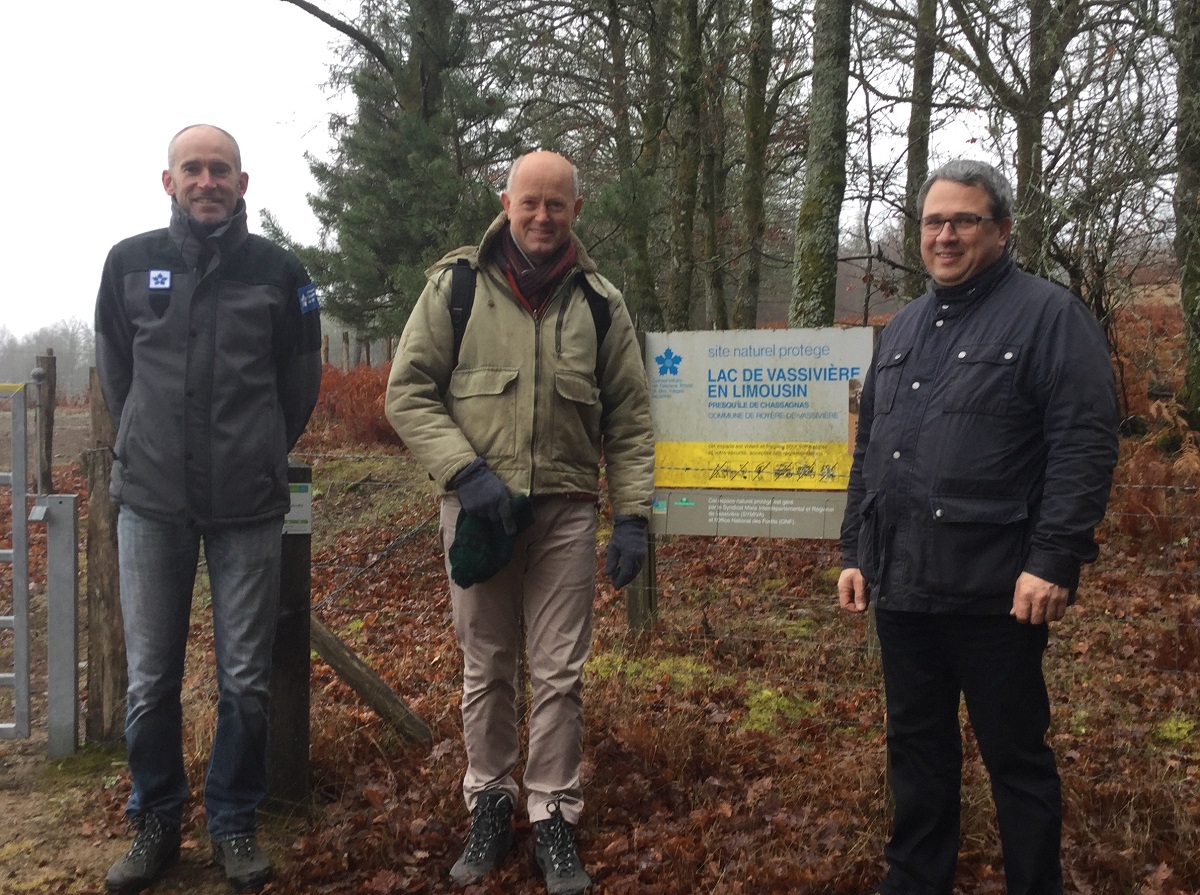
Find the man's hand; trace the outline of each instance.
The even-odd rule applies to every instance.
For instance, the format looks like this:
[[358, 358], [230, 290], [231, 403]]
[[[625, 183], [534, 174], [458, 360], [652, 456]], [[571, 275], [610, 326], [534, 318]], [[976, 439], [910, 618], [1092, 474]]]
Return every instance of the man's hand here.
[[615, 590], [619, 590], [635, 578], [642, 568], [647, 555], [646, 520], [635, 516], [622, 515], [615, 518], [606, 559], [606, 571]]
[[518, 528], [512, 509], [509, 492], [503, 483], [486, 465], [483, 459], [478, 458], [450, 479], [449, 485], [456, 490], [462, 507], [468, 514], [502, 524], [506, 534], [515, 535]]
[[862, 612], [866, 610], [868, 603], [868, 589], [866, 581], [858, 568], [845, 568], [840, 574], [837, 587], [840, 608], [853, 612]]
[[1019, 577], [1015, 586], [1012, 608], [1009, 613], [1020, 623], [1041, 624], [1061, 620], [1066, 612], [1068, 597], [1068, 589], [1045, 580], [1030, 573], [1024, 571]]

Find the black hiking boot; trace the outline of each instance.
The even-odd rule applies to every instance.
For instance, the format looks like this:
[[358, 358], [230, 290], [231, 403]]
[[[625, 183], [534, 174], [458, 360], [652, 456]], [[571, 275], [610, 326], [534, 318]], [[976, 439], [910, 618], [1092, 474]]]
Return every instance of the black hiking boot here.
[[574, 826], [563, 818], [556, 803], [551, 803], [551, 818], [532, 823], [535, 840], [535, 856], [538, 867], [545, 879], [547, 895], [583, 895], [589, 888], [591, 881], [580, 860], [575, 845]]
[[156, 816], [150, 813], [144, 813], [132, 818], [136, 833], [132, 844], [129, 849], [109, 870], [106, 877], [106, 890], [121, 895], [135, 895], [151, 885], [161, 872], [179, 859], [180, 830], [165, 828]]
[[514, 806], [508, 795], [497, 791], [485, 791], [479, 795], [472, 813], [471, 825], [463, 853], [450, 870], [450, 879], [461, 887], [480, 881], [499, 866], [512, 849], [514, 840], [512, 819]]
[[270, 861], [257, 845], [256, 837], [252, 834], [246, 834], [213, 843], [213, 861], [222, 867], [229, 882], [238, 893], [257, 892], [272, 876], [272, 866]]

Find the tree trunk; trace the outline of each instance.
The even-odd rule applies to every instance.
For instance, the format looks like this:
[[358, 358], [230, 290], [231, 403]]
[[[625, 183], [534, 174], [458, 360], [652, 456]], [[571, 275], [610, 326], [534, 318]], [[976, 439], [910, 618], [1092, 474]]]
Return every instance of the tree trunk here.
[[906, 207], [903, 229], [903, 259], [907, 270], [904, 275], [902, 291], [904, 298], [913, 299], [925, 291], [926, 279], [920, 246], [921, 232], [918, 211], [915, 204], [918, 192], [929, 174], [929, 142], [932, 117], [933, 87], [936, 53], [937, 0], [918, 0], [914, 47], [912, 100], [907, 133], [908, 152], [907, 156]]
[[[636, 142], [631, 127], [628, 63], [629, 45], [622, 5], [618, 0], [608, 0], [605, 10], [608, 48], [613, 67], [611, 90], [616, 156], [622, 183], [621, 194], [627, 210], [624, 239], [629, 251], [624, 287], [625, 299], [636, 326], [640, 329], [662, 327], [662, 314], [658, 299], [651, 250], [650, 180], [657, 165], [658, 149], [657, 129], [661, 123], [661, 102], [653, 100], [646, 107], [646, 127], [656, 129], [653, 135], [641, 134]], [[651, 66], [662, 67], [661, 57], [651, 53]]]
[[669, 330], [686, 330], [692, 327], [693, 294], [695, 266], [694, 225], [700, 162], [700, 141], [702, 49], [698, 0], [681, 0], [683, 25], [677, 86], [681, 122], [678, 135], [677, 164], [674, 195], [671, 200], [671, 216], [672, 220], [668, 290], [664, 310], [664, 322]]
[[745, 104], [745, 161], [742, 185], [742, 201], [747, 249], [744, 272], [735, 301], [733, 324], [737, 329], [753, 329], [757, 323], [765, 228], [765, 198], [767, 151], [770, 141], [771, 124], [768, 118], [767, 90], [773, 55], [773, 0], [752, 0], [750, 25], [751, 29]]
[[1180, 291], [1184, 322], [1186, 354], [1186, 370], [1180, 399], [1192, 428], [1200, 428], [1200, 0], [1177, 0], [1175, 11], [1178, 108], [1176, 143], [1178, 167], [1174, 199], [1176, 218], [1175, 248], [1180, 268]]
[[37, 454], [36, 489], [38, 493], [49, 494], [54, 492], [52, 471], [54, 418], [56, 405], [57, 379], [57, 363], [52, 348], [47, 348], [45, 355], [36, 356], [35, 361], [37, 368], [43, 371], [44, 377], [40, 383], [37, 392], [37, 404], [38, 408], [36, 440], [37, 444]]
[[852, 4], [843, 0], [817, 0], [814, 11], [814, 61], [810, 110], [810, 139], [806, 158], [805, 183], [797, 224], [792, 296], [788, 325], [795, 327], [831, 326], [835, 315], [839, 230], [839, 222], [845, 191], [845, 160], [847, 148], [847, 127], [846, 120], [851, 40]]

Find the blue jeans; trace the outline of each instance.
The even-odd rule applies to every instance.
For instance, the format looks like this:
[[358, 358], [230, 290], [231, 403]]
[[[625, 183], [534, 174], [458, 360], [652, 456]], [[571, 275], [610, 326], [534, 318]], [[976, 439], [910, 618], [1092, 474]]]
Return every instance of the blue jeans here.
[[192, 596], [202, 540], [211, 586], [218, 694], [217, 722], [204, 790], [208, 830], [213, 842], [256, 831], [256, 810], [265, 796], [271, 654], [278, 614], [282, 521], [205, 530], [152, 520], [122, 505], [118, 522], [119, 572], [128, 668], [126, 739], [133, 786], [126, 810], [131, 818], [149, 811], [169, 828], [179, 828], [189, 788], [183, 764], [181, 691]]

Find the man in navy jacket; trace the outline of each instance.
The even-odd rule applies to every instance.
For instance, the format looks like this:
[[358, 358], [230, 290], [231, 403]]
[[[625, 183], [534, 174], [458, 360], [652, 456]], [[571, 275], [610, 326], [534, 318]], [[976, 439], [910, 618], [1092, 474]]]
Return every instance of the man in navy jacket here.
[[884, 851], [890, 870], [878, 890], [881, 895], [951, 895], [958, 850], [962, 747], [958, 718], [960, 696], [964, 698], [994, 792], [1009, 895], [1061, 895], [1061, 787], [1053, 753], [1046, 741], [1051, 712], [1041, 666], [1050, 622], [1060, 620], [1075, 596], [1081, 564], [1097, 558], [1093, 530], [1104, 514], [1117, 455], [1116, 408], [1112, 373], [1104, 333], [1082, 302], [1064, 289], [1019, 270], [1008, 253], [1013, 207], [1011, 187], [997, 170], [980, 162], [958, 160], [934, 172], [918, 195], [923, 260], [931, 277], [930, 291], [901, 310], [881, 335], [864, 388], [842, 536], [843, 570], [837, 583], [841, 608], [860, 613], [875, 601], [888, 711], [887, 741], [895, 799], [894, 832]]

